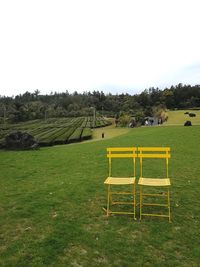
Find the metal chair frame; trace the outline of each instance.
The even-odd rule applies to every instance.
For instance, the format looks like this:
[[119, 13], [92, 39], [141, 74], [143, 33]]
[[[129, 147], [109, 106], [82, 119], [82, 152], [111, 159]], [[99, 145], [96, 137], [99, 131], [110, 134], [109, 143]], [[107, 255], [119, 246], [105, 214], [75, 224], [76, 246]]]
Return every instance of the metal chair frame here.
[[[136, 220], [136, 200], [135, 185], [136, 163], [137, 152], [137, 148], [135, 147], [122, 147], [118, 148], [117, 147], [113, 148], [107, 148], [107, 157], [109, 160], [109, 175], [105, 181], [104, 180], [104, 184], [108, 185], [107, 192], [107, 206], [106, 213], [108, 217], [111, 214], [126, 214], [133, 215], [135, 220]], [[123, 159], [128, 158], [132, 158], [133, 160], [133, 177], [113, 177], [112, 174], [112, 159], [114, 159], [115, 158], [121, 158]], [[113, 205], [133, 205], [133, 212], [127, 211], [111, 211], [110, 206]], [[128, 202], [124, 201], [113, 201], [112, 196], [114, 195], [132, 195], [133, 197], [133, 201]], [[119, 191], [121, 192], [112, 191], [112, 186], [119, 186], [122, 185], [127, 185], [131, 186], [131, 191]]]
[[[168, 218], [169, 222], [171, 222], [171, 218], [170, 197], [170, 191], [169, 189], [171, 184], [169, 176], [168, 177], [169, 168], [170, 148], [168, 147], [139, 147], [138, 150], [138, 156], [140, 159], [140, 176], [138, 184], [139, 184], [140, 190], [140, 221], [142, 220], [142, 216], [149, 216], [164, 217]], [[147, 158], [151, 159], [155, 158], [160, 159], [165, 159], [166, 163], [166, 178], [143, 178], [143, 159], [147, 159]], [[167, 207], [168, 209], [168, 214], [143, 213], [143, 206], [156, 206]], [[158, 187], [158, 188], [163, 187], [167, 188], [167, 192], [163, 194], [144, 194], [142, 190], [143, 186]], [[144, 203], [143, 200], [144, 197], [165, 197], [167, 203], [165, 204], [153, 203]]]

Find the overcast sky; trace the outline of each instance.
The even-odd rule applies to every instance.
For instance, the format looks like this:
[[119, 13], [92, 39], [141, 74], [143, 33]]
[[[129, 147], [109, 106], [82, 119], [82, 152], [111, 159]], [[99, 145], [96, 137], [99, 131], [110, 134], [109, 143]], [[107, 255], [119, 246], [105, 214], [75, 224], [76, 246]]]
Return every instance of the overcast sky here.
[[37, 89], [44, 94], [56, 91], [61, 92], [68, 90], [70, 92], [79, 91], [77, 92], [100, 90], [105, 92], [118, 93], [125, 92], [134, 94], [152, 86], [162, 88], [180, 83], [189, 84], [200, 84], [200, 0], [120, 0], [16, 0], [0, 0], [0, 95], [15, 95], [26, 91], [33, 92]]

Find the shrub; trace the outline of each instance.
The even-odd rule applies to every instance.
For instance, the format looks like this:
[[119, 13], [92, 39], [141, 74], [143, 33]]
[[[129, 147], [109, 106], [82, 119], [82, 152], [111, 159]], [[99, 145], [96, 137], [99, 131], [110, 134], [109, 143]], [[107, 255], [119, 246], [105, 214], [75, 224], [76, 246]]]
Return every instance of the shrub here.
[[129, 115], [125, 114], [121, 115], [119, 120], [120, 124], [120, 126], [125, 127], [129, 125], [131, 117]]
[[22, 150], [33, 149], [38, 148], [38, 144], [37, 142], [32, 135], [29, 134], [24, 132], [15, 132], [10, 134], [5, 137], [5, 147], [6, 149], [17, 150]]
[[68, 141], [69, 143], [73, 142], [77, 142], [81, 140], [81, 136], [83, 129], [81, 128], [76, 128], [75, 130], [69, 138]]
[[81, 140], [87, 140], [91, 138], [92, 138], [92, 132], [91, 128], [84, 128], [81, 135]]

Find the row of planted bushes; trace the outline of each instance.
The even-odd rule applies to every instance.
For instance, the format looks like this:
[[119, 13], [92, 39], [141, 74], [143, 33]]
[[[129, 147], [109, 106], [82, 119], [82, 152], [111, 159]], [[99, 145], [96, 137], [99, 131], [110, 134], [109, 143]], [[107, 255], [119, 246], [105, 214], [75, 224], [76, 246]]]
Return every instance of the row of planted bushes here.
[[65, 144], [74, 142], [78, 142], [84, 140], [86, 140], [92, 138], [92, 132], [91, 128], [75, 128], [71, 127], [69, 128], [65, 128], [50, 132], [48, 135], [42, 136], [42, 138], [36, 138], [36, 139], [41, 146], [45, 146], [61, 144]]
[[13, 132], [21, 131], [22, 132], [26, 132], [32, 135], [38, 142], [42, 146], [44, 146], [67, 143], [76, 142], [92, 138], [92, 132], [91, 128], [95, 127], [102, 127], [106, 126], [110, 124], [110, 122], [101, 117], [101, 118], [97, 117], [94, 123], [93, 117], [80, 117], [78, 118], [72, 118], [48, 119], [47, 121], [37, 120], [24, 123], [20, 123], [11, 125], [4, 125], [0, 126], [0, 147], [4, 141], [4, 137]]

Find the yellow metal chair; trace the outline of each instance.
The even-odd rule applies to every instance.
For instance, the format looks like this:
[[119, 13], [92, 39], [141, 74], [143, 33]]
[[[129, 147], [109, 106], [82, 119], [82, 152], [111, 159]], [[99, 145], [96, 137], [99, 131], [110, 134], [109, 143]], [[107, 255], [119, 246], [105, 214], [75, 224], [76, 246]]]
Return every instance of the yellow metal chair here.
[[[137, 148], [133, 147], [123, 147], [119, 148], [107, 148], [107, 156], [109, 160], [109, 175], [105, 181], [103, 182], [108, 186], [107, 191], [107, 206], [106, 213], [108, 217], [111, 214], [130, 214], [134, 216], [134, 219], [136, 219], [135, 214], [136, 207], [135, 188], [135, 171], [136, 161], [137, 153], [136, 155]], [[132, 165], [131, 163], [132, 167], [133, 176], [131, 177], [113, 177], [112, 174], [112, 160], [117, 158], [122, 158], [120, 159], [130, 158], [133, 160]], [[133, 207], [133, 211], [111, 211], [110, 208], [111, 205], [132, 205]], [[126, 196], [130, 195], [133, 197], [132, 201], [113, 201], [113, 195], [126, 195]], [[112, 191], [113, 187], [118, 186], [129, 186], [127, 185], [131, 186], [131, 190], [129, 191]], [[123, 167], [126, 168], [126, 165]]]
[[[140, 188], [140, 220], [142, 220], [142, 216], [151, 216], [166, 217], [170, 220], [168, 221], [171, 222], [170, 203], [170, 194], [169, 189], [171, 184], [168, 175], [168, 160], [170, 157], [170, 148], [168, 147], [139, 147], [138, 150], [138, 156], [140, 159], [140, 176], [138, 184], [139, 184]], [[144, 178], [143, 175], [143, 160], [145, 159], [165, 159], [166, 169], [166, 177], [162, 178]], [[167, 207], [168, 209], [168, 214], [143, 213], [143, 206], [154, 206]], [[149, 203], [143, 202], [143, 199], [147, 197], [153, 198], [156, 199], [153, 197], [162, 197], [166, 198], [166, 204], [154, 203]], [[161, 189], [165, 188], [168, 189], [164, 192], [156, 193], [150, 193], [148, 194], [143, 192], [144, 187], [153, 187], [158, 189], [163, 188]]]

